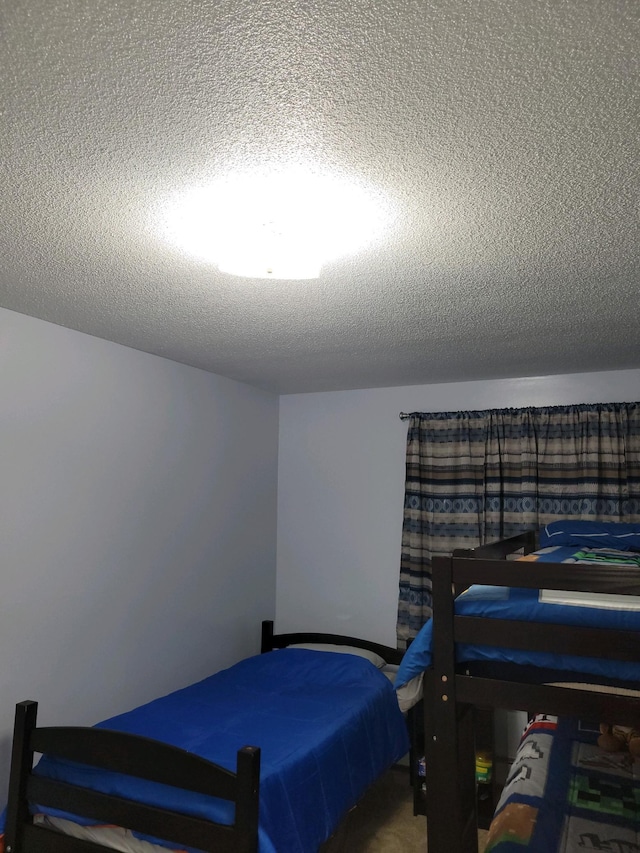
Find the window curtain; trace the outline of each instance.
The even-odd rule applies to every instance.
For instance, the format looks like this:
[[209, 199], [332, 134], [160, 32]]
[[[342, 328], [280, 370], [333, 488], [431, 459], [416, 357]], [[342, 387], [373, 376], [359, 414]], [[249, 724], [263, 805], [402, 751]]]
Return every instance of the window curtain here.
[[398, 645], [402, 649], [431, 615], [431, 561], [434, 556], [450, 554], [454, 549], [474, 547], [561, 519], [580, 519], [640, 522], [640, 403], [603, 404], [438, 413], [401, 414], [408, 422], [406, 474], [397, 630]]

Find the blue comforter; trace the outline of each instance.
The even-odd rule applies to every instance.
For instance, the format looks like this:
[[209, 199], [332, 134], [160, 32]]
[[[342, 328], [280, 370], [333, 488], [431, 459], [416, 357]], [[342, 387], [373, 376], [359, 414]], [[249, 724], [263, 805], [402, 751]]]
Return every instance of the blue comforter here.
[[[313, 853], [331, 834], [341, 819], [378, 776], [408, 751], [407, 729], [392, 684], [371, 662], [352, 655], [300, 649], [285, 649], [249, 658], [200, 682], [104, 722], [98, 726], [151, 737], [195, 753], [234, 771], [238, 748], [252, 744], [261, 748], [259, 853]], [[71, 763], [51, 760], [44, 756], [37, 767], [40, 774], [230, 824], [233, 818], [232, 806], [223, 801]], [[47, 810], [62, 817], [70, 816]]]
[[[539, 600], [539, 590], [526, 588], [473, 585], [456, 599], [454, 606], [456, 615], [490, 617], [515, 620], [640, 631], [640, 611], [544, 603]], [[526, 651], [458, 643], [456, 651], [458, 661], [500, 661], [596, 676], [600, 678], [640, 682], [640, 663], [614, 661], [561, 654]], [[422, 628], [403, 657], [395, 681], [396, 689], [402, 686], [431, 665], [432, 621], [430, 619]], [[577, 546], [558, 549], [538, 557], [539, 561], [554, 562], [573, 561]], [[517, 584], [517, 572], [527, 570], [527, 561], [513, 561], [514, 583]]]

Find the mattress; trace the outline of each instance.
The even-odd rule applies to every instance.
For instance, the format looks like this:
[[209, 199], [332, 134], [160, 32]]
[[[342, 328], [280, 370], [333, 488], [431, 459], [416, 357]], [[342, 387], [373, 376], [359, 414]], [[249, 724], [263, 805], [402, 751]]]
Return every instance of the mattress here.
[[640, 761], [634, 761], [628, 752], [606, 753], [597, 746], [598, 724], [573, 719], [538, 716], [529, 724], [523, 736], [488, 833], [485, 853], [582, 853], [586, 850], [622, 853], [640, 853]]
[[[251, 744], [261, 747], [259, 853], [313, 853], [332, 833], [346, 812], [356, 804], [371, 783], [409, 750], [407, 728], [391, 682], [380, 670], [361, 657], [303, 649], [284, 649], [249, 658], [200, 682], [97, 725], [102, 728], [114, 729], [153, 738], [192, 752], [234, 771], [238, 748]], [[36, 769], [39, 774], [224, 823], [232, 823], [234, 809], [230, 803], [146, 781], [62, 761], [54, 761], [44, 756]], [[49, 818], [74, 819], [73, 815], [48, 809]], [[156, 838], [142, 839], [171, 848]]]

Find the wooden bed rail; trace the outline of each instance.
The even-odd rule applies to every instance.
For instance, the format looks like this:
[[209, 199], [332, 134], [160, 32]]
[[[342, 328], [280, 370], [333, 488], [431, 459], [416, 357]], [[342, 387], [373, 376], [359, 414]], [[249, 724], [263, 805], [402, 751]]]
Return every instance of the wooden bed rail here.
[[450, 572], [452, 584], [466, 588], [472, 584], [481, 584], [538, 589], [552, 589], [634, 595], [640, 595], [640, 571], [637, 566], [608, 565], [562, 564], [528, 561], [499, 561], [461, 556], [454, 558], [434, 558], [434, 576]]
[[[477, 568], [479, 561], [484, 560], [491, 561], [494, 566], [496, 560], [505, 560], [508, 556], [521, 552], [525, 555], [537, 549], [539, 534], [537, 530], [529, 530], [500, 541], [489, 543], [470, 549], [454, 549], [452, 556], [456, 558], [456, 564], [460, 558], [468, 558], [473, 566]], [[470, 580], [465, 576], [461, 577], [455, 576], [452, 581], [455, 594], [459, 594], [471, 584], [479, 582], [472, 571]], [[447, 559], [438, 557], [433, 560]], [[434, 562], [434, 569], [439, 564]]]
[[[575, 716], [578, 712], [582, 719], [607, 721], [612, 720], [622, 725], [636, 726], [640, 713], [640, 698], [603, 692], [582, 689], [577, 685], [572, 688], [547, 684], [531, 684], [479, 677], [455, 676], [455, 693], [457, 701], [482, 706], [500, 707], [515, 710], [538, 709], [542, 712], [554, 715]], [[486, 697], [491, 697], [489, 703]]]
[[457, 549], [453, 551], [453, 556], [469, 556], [473, 555], [476, 559], [483, 557], [494, 559], [499, 559], [523, 549], [525, 554], [530, 553], [537, 548], [539, 534], [537, 529], [531, 529], [499, 541], [489, 543], [470, 549]]

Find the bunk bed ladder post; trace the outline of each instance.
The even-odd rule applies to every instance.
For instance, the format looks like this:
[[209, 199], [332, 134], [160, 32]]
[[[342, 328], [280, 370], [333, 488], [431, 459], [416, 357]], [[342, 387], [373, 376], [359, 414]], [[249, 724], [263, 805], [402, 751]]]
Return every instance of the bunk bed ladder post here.
[[38, 702], [27, 700], [16, 705], [7, 809], [5, 831], [5, 853], [21, 853], [22, 827], [30, 820], [27, 798], [27, 781], [33, 765], [33, 752], [31, 748], [31, 734], [36, 726]]
[[258, 853], [259, 793], [260, 763], [260, 749], [252, 746], [244, 746], [237, 752], [237, 785], [235, 815], [235, 825], [242, 837], [240, 853]]
[[426, 802], [428, 847], [436, 853], [470, 853], [477, 850], [477, 809], [475, 795], [475, 777], [472, 769], [475, 765], [473, 742], [473, 708], [468, 705], [458, 705], [456, 694], [454, 640], [453, 567], [452, 557], [436, 557], [433, 561], [432, 585], [433, 615], [432, 669], [425, 673], [425, 714]]

